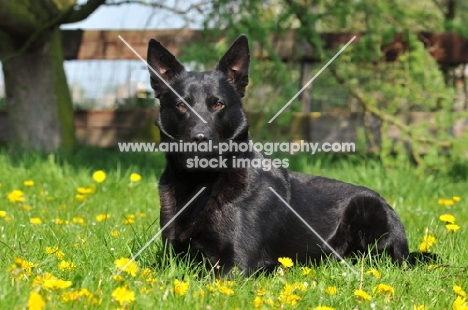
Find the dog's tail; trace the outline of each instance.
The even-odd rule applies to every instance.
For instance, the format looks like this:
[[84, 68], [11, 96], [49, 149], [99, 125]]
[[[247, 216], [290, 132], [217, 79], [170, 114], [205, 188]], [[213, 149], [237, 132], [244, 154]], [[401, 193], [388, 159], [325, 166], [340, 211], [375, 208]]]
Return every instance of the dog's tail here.
[[433, 253], [423, 252], [411, 252], [408, 257], [407, 262], [410, 266], [428, 265], [437, 263], [438, 259], [438, 255], [437, 255]]

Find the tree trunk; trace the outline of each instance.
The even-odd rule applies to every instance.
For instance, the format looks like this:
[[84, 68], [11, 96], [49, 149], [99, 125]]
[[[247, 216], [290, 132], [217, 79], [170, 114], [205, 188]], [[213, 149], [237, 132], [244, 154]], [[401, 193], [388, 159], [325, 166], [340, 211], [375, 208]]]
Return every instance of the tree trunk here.
[[63, 58], [59, 28], [60, 24], [77, 22], [86, 18], [101, 5], [105, 3], [105, 0], [89, 0], [80, 4], [75, 0], [0, 0], [0, 58], [2, 62], [5, 81], [6, 96], [9, 113], [9, 145], [15, 149], [30, 150], [53, 151], [59, 149], [70, 153], [75, 147], [75, 140], [73, 110], [72, 103], [63, 66]]
[[73, 151], [75, 144], [75, 139], [72, 100], [69, 91], [64, 69], [59, 27], [57, 26], [43, 34], [26, 52], [19, 54], [3, 63], [3, 69], [5, 81], [6, 97], [8, 105], [10, 146], [15, 149], [49, 151], [61, 149], [67, 152]]

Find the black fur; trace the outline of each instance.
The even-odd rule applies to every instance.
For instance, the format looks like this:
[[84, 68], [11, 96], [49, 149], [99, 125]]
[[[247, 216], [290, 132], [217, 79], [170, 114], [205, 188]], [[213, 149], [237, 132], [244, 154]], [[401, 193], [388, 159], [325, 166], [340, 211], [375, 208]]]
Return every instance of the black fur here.
[[[342, 256], [348, 256], [371, 249], [376, 253], [387, 253], [398, 265], [410, 258], [407, 239], [403, 225], [395, 212], [379, 194], [367, 188], [321, 177], [292, 172], [282, 168], [272, 168], [269, 172], [258, 168], [192, 169], [186, 168], [186, 160], [193, 157], [216, 158], [218, 154], [166, 153], [167, 165], [160, 179], [161, 228], [203, 187], [207, 187], [162, 233], [163, 240], [170, 244], [178, 254], [188, 252], [195, 257], [201, 253], [212, 264], [219, 264], [227, 274], [236, 264], [244, 272], [249, 274], [262, 268], [271, 269], [278, 265], [278, 257], [290, 257], [304, 263], [311, 261], [318, 262], [332, 252], [278, 198], [269, 188], [270, 186], [280, 195]], [[215, 144], [226, 141], [249, 142], [247, 119], [241, 101], [248, 83], [249, 51], [247, 36], [240, 36], [222, 58], [215, 70], [204, 72], [187, 72], [177, 59], [156, 40], [150, 39], [148, 50], [148, 64], [162, 76], [207, 123], [203, 123], [151, 70], [151, 82], [161, 106], [157, 124], [160, 129], [162, 142], [180, 141], [201, 143], [210, 140]], [[259, 152], [238, 152], [225, 153], [224, 158], [264, 159]]]

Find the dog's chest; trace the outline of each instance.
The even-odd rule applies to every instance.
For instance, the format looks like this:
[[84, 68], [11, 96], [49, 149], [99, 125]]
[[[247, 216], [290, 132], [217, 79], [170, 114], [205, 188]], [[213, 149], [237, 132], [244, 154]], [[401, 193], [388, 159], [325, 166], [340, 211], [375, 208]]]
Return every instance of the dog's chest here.
[[230, 246], [235, 227], [232, 214], [234, 212], [232, 204], [221, 201], [208, 188], [206, 193], [202, 193], [187, 206], [186, 202], [191, 199], [180, 195], [178, 196], [176, 191], [169, 189], [166, 191], [161, 187], [161, 225], [172, 221], [163, 233], [163, 237], [169, 241], [177, 252], [184, 252], [189, 249], [201, 251], [206, 255], [208, 253], [219, 253]]

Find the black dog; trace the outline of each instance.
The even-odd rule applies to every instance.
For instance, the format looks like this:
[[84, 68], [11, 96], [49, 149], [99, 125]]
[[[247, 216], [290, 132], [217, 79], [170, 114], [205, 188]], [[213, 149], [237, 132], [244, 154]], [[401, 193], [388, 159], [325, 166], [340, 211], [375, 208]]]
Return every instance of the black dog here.
[[[219, 159], [228, 159], [225, 167], [216, 167], [203, 169], [187, 166], [195, 157], [211, 159], [220, 157], [216, 152], [166, 152], [167, 165], [160, 179], [159, 189], [161, 206], [160, 227], [168, 226], [162, 233], [163, 241], [168, 242], [178, 254], [188, 252], [195, 257], [200, 253], [212, 264], [222, 266], [225, 274], [237, 265], [243, 273], [249, 274], [260, 269], [271, 270], [278, 264], [278, 257], [289, 257], [303, 263], [311, 261], [318, 262], [329, 255], [344, 257], [361, 252], [387, 253], [398, 265], [410, 257], [404, 226], [394, 211], [378, 193], [366, 188], [321, 177], [292, 172], [280, 167], [272, 167], [269, 171], [259, 168], [237, 168], [228, 162], [235, 157], [250, 160], [264, 160], [263, 154], [253, 151], [232, 150]], [[156, 124], [160, 129], [162, 142], [189, 142], [218, 144], [228, 141], [240, 143], [249, 141], [248, 125], [241, 101], [248, 83], [248, 72], [250, 57], [247, 36], [240, 36], [221, 59], [215, 70], [203, 72], [187, 72], [179, 61], [155, 39], [149, 41], [147, 62], [168, 84], [164, 82], [150, 69], [151, 85], [160, 101], [160, 112]], [[326, 242], [325, 243], [290, 210], [269, 187], [275, 190]], [[207, 187], [175, 219], [174, 217], [203, 187]], [[170, 89], [167, 84], [181, 96], [183, 100]]]

